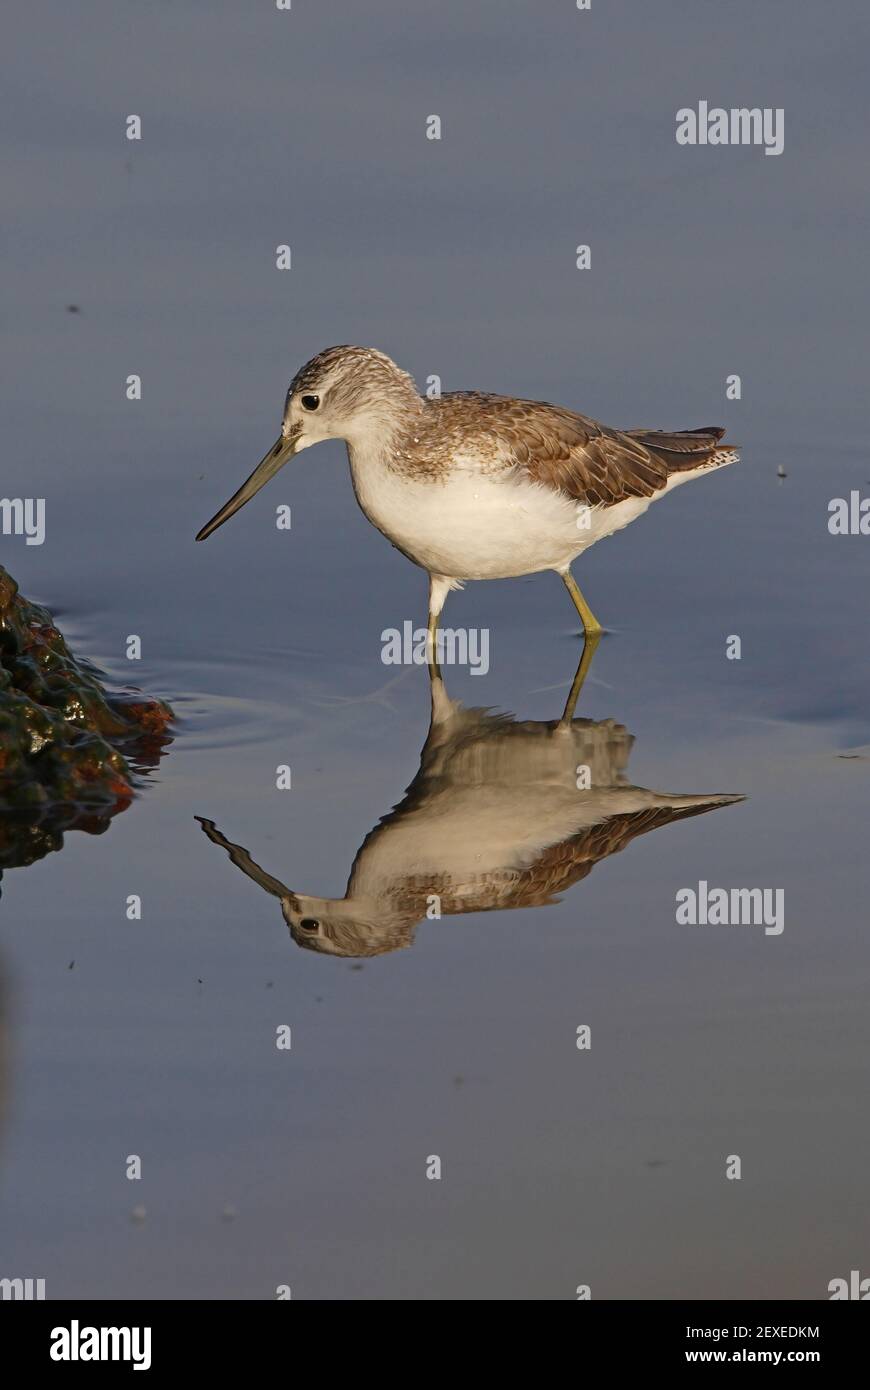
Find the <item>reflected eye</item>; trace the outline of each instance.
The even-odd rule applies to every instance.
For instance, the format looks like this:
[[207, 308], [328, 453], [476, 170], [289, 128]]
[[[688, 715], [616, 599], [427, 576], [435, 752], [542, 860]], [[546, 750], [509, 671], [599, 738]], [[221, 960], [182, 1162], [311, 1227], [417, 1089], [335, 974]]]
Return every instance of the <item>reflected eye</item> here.
[[317, 409], [320, 403], [320, 397], [315, 394], [305, 394], [301, 396], [301, 403], [303, 408], [308, 411], [313, 411]]
[[312, 918], [302, 918], [300, 921], [300, 928], [304, 931], [315, 931], [319, 930], [320, 924], [318, 919]]

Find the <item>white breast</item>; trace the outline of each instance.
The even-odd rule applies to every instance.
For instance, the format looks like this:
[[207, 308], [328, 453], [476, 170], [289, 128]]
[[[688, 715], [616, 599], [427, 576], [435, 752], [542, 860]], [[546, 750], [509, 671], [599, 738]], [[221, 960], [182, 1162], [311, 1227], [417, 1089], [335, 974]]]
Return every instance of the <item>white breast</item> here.
[[349, 448], [351, 471], [357, 499], [369, 520], [406, 555], [429, 572], [460, 580], [514, 577], [549, 569], [563, 570], [581, 551], [633, 520], [648, 507], [650, 498], [631, 499], [611, 507], [597, 507], [587, 510], [554, 489], [529, 481], [514, 471], [493, 476], [482, 473], [472, 460], [456, 459], [446, 479], [410, 478], [388, 466], [379, 452]]

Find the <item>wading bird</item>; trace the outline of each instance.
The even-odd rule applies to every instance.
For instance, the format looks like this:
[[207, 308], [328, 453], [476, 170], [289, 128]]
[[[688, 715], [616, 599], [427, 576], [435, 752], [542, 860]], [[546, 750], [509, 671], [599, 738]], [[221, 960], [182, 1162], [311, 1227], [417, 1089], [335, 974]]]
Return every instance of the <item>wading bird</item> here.
[[447, 593], [467, 581], [522, 576], [552, 569], [563, 578], [588, 636], [602, 630], [571, 574], [570, 563], [591, 545], [627, 525], [673, 487], [737, 459], [735, 448], [719, 444], [725, 430], [713, 427], [670, 433], [646, 429], [616, 430], [564, 408], [546, 403], [476, 392], [451, 392], [432, 399], [420, 397], [412, 378], [383, 353], [371, 348], [337, 345], [312, 358], [297, 374], [287, 392], [281, 436], [243, 485], [197, 535], [203, 541], [257, 493], [291, 457], [315, 443], [334, 438], [346, 441], [355, 496], [368, 519], [395, 547], [429, 574], [429, 630], [433, 637]]

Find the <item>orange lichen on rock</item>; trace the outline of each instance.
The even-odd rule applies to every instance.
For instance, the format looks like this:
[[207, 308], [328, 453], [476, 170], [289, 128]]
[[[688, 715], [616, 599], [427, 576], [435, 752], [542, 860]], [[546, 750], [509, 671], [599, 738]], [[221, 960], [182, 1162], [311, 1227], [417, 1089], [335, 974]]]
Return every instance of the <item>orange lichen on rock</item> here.
[[[134, 692], [108, 692], [96, 667], [73, 656], [47, 610], [22, 598], [9, 574], [0, 566], [0, 812], [40, 817], [49, 812], [67, 828], [105, 829], [108, 817], [127, 806], [134, 795], [134, 775], [123, 752], [139, 767], [155, 762], [168, 740], [173, 711], [162, 701]], [[0, 826], [0, 867], [9, 865], [9, 837], [15, 826]]]

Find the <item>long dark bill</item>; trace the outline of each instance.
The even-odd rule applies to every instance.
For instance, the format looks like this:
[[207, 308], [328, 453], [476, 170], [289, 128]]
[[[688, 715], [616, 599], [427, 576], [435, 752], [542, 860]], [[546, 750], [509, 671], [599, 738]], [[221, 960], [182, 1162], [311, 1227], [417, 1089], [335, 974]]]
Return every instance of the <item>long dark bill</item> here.
[[280, 469], [293, 455], [296, 450], [296, 436], [286, 438], [282, 435], [240, 488], [197, 534], [196, 541], [201, 541], [207, 538], [257, 493]]

